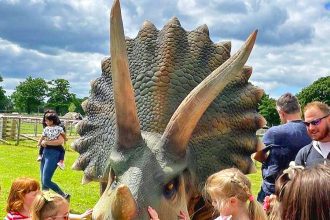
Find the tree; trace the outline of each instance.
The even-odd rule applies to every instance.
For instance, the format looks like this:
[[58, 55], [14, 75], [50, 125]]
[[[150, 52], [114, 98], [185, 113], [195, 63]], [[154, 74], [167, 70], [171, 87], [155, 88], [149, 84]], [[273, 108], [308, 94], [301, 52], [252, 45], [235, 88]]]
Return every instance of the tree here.
[[258, 111], [267, 121], [267, 126], [278, 125], [280, 124], [280, 119], [276, 109], [276, 100], [272, 98], [268, 97], [270, 96], [266, 94], [264, 94], [258, 106]]
[[[0, 111], [5, 109], [5, 104], [6, 106], [7, 101], [6, 97], [5, 92], [2, 87], [1, 85], [0, 87]], [[1, 76], [0, 77], [0, 82], [4, 81], [3, 80]]]
[[76, 108], [76, 105], [74, 103], [70, 103], [69, 108], [68, 106], [68, 111], [71, 112], [75, 112]]
[[304, 88], [297, 95], [298, 98], [303, 108], [307, 103], [314, 101], [320, 101], [330, 105], [330, 76], [326, 76], [328, 77], [322, 77], [312, 83], [311, 85]]
[[48, 88], [47, 84], [45, 80], [41, 78], [37, 78], [33, 79], [30, 75], [26, 80], [22, 82], [16, 87], [16, 91], [13, 93], [11, 97], [13, 101], [15, 108], [16, 108], [20, 111], [26, 112], [30, 114], [32, 112], [37, 112], [39, 106], [43, 105], [46, 94], [48, 90]]
[[[3, 86], [0, 86], [0, 112], [7, 112], [11, 110], [13, 106], [11, 101], [10, 98], [5, 95], [6, 91], [1, 87]], [[2, 76], [0, 76], [0, 82], [4, 81], [3, 80]]]
[[[6, 112], [12, 110], [12, 104], [10, 98], [9, 98], [5, 95], [6, 91], [1, 87], [3, 86], [0, 86], [0, 112]], [[0, 76], [0, 82], [4, 81], [3, 80], [2, 76]]]
[[49, 86], [49, 91], [48, 96], [49, 98], [47, 102], [47, 107], [50, 107], [55, 109], [58, 114], [65, 114], [68, 110], [70, 103], [72, 103], [75, 98], [75, 94], [73, 94], [69, 92], [70, 84], [67, 80], [63, 79], [57, 79], [49, 82], [47, 83], [51, 86]]
[[76, 96], [73, 100], [73, 104], [74, 103], [76, 107], [75, 111], [81, 114], [81, 115], [85, 115], [85, 113], [82, 108], [82, 106], [81, 106], [83, 102], [87, 99], [88, 99], [87, 97], [81, 98], [76, 98]]

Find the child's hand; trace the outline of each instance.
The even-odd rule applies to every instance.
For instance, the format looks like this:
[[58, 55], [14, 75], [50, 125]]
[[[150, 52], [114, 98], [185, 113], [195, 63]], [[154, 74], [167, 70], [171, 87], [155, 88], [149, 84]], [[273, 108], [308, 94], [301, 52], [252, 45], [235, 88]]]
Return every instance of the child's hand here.
[[181, 220], [189, 220], [189, 217], [185, 212], [181, 211], [180, 212], [178, 216], [178, 219]]
[[81, 214], [81, 219], [83, 219], [87, 217], [92, 215], [93, 209], [88, 209], [88, 210]]
[[89, 216], [90, 218], [93, 211], [92, 209], [88, 209], [88, 210], [81, 214], [74, 214], [70, 213], [69, 215], [69, 219], [74, 220], [86, 219], [90, 219]]
[[150, 220], [159, 220], [158, 214], [157, 214], [156, 210], [149, 206], [148, 207], [148, 211], [150, 218]]

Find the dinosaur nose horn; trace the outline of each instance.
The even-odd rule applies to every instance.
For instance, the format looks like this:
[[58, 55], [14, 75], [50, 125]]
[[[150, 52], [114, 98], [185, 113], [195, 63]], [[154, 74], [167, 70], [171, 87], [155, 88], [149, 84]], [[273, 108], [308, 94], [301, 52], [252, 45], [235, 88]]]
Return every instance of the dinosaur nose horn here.
[[120, 185], [116, 190], [111, 207], [111, 211], [112, 213], [113, 219], [123, 219], [128, 220], [133, 219], [136, 217], [137, 213], [137, 206], [135, 201], [129, 189], [126, 185]]

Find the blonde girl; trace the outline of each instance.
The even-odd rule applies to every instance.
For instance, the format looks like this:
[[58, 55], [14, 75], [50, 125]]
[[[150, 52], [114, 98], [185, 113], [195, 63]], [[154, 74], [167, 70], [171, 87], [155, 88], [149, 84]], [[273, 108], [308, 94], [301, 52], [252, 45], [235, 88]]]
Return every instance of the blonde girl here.
[[67, 200], [60, 195], [49, 191], [45, 191], [43, 192], [37, 196], [31, 208], [32, 220], [46, 220], [61, 219], [65, 220], [72, 219], [85, 219], [92, 214], [92, 210], [88, 210], [84, 213], [80, 215], [72, 214], [69, 213], [69, 204]]
[[254, 198], [251, 192], [251, 184], [247, 177], [239, 170], [235, 168], [232, 168], [223, 170], [212, 175], [207, 179], [204, 190], [205, 198], [207, 200], [211, 200], [213, 205], [215, 209], [220, 215], [216, 220], [222, 220], [226, 219], [237, 220], [266, 220], [267, 218], [265, 213], [261, 205]]
[[30, 208], [32, 205], [33, 201], [35, 198], [40, 192], [40, 185], [38, 181], [34, 179], [25, 177], [21, 177], [14, 180], [14, 181], [11, 186], [11, 187], [7, 201], [7, 205], [6, 208], [7, 214], [5, 218], [5, 220], [12, 220], [21, 219], [30, 220]]

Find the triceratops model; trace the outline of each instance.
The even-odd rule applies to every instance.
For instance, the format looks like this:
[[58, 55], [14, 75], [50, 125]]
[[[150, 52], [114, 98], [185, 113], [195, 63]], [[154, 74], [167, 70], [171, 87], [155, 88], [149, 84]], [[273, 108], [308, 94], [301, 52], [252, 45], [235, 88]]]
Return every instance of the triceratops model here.
[[207, 177], [218, 170], [230, 167], [237, 167], [245, 173], [249, 172], [253, 166], [250, 156], [257, 148], [259, 144], [255, 133], [264, 123], [264, 119], [256, 111], [256, 106], [264, 91], [247, 83], [252, 71], [252, 67], [244, 67], [256, 39], [256, 32], [252, 33], [240, 50], [230, 58], [230, 42], [215, 44], [210, 40], [208, 29], [205, 25], [187, 33], [176, 18], [171, 19], [159, 32], [151, 22], [145, 22], [135, 39], [125, 39], [121, 15], [119, 0], [115, 0], [111, 11], [110, 26], [111, 57], [102, 62], [102, 76], [92, 83], [91, 95], [84, 107], [87, 117], [78, 124], [78, 132], [81, 136], [72, 147], [81, 154], [72, 168], [85, 171], [83, 182], [99, 181], [107, 184], [103, 194], [94, 208], [93, 219], [149, 219], [146, 207], [151, 206], [156, 209], [161, 220], [176, 219], [180, 210], [194, 214], [194, 219], [206, 219], [202, 215], [209, 208], [200, 201], [202, 188]]

